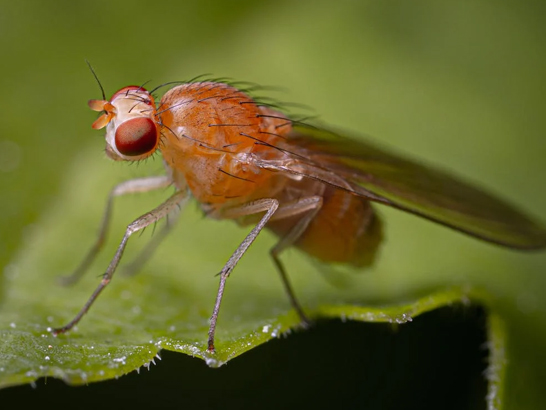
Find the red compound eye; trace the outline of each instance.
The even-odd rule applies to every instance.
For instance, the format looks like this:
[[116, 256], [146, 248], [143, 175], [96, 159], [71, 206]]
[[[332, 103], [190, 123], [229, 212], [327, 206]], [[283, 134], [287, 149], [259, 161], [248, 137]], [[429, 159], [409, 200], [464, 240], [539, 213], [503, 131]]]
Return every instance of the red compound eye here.
[[158, 141], [158, 131], [155, 123], [150, 118], [143, 117], [139, 118], [134, 118], [124, 122], [116, 129], [115, 140], [116, 147], [121, 154], [128, 156], [138, 156], [150, 153], [156, 148]]

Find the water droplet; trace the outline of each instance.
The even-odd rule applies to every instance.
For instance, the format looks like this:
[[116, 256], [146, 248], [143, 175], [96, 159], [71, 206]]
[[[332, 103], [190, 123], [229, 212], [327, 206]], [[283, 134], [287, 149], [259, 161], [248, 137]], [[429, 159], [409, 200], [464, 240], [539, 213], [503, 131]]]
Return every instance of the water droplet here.
[[271, 332], [271, 336], [275, 338], [279, 336], [280, 327], [277, 327]]
[[112, 358], [113, 362], [120, 363], [124, 365], [126, 364], [126, 356], [123, 356], [119, 358]]
[[38, 376], [36, 372], [31, 370], [32, 371], [27, 371], [25, 374], [25, 376], [30, 378], [31, 377], [36, 377]]

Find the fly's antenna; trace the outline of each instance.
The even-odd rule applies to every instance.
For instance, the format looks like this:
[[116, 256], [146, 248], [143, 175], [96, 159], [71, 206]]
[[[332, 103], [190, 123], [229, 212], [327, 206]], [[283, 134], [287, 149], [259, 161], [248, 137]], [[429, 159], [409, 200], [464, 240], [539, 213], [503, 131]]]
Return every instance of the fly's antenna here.
[[89, 68], [98, 84], [101, 90], [102, 96], [104, 101], [105, 100], [106, 102], [106, 98], [105, 93], [103, 87], [95, 71], [88, 60], [85, 60]]

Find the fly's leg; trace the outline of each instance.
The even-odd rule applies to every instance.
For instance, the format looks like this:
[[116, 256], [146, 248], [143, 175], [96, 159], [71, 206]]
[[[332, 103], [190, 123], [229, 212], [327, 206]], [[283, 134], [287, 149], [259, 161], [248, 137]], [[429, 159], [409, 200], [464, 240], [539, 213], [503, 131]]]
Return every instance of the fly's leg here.
[[233, 218], [233, 219], [247, 215], [255, 214], [266, 211], [265, 214], [258, 223], [246, 237], [229, 259], [219, 274], [220, 278], [220, 282], [213, 312], [210, 321], [208, 336], [208, 351], [213, 352], [215, 349], [214, 344], [214, 340], [217, 320], [227, 278], [235, 266], [238, 262], [279, 207], [279, 202], [275, 199], [266, 198], [222, 211], [223, 218]]
[[158, 231], [139, 253], [138, 256], [123, 268], [123, 274], [130, 276], [134, 276], [153, 255], [161, 243], [168, 235], [178, 219], [179, 215], [179, 209], [175, 209], [165, 217], [166, 223], [159, 232]]
[[124, 236], [100, 283], [83, 307], [74, 318], [74, 319], [64, 326], [53, 330], [54, 336], [66, 332], [73, 328], [81, 319], [105, 287], [109, 284], [120, 261], [129, 238], [134, 233], [139, 231], [156, 222], [170, 213], [176, 208], [180, 208], [188, 197], [188, 191], [178, 191], [165, 202], [153, 210], [140, 217], [128, 225]]
[[310, 322], [296, 297], [283, 264], [278, 255], [285, 249], [294, 244], [297, 240], [305, 231], [310, 223], [322, 207], [323, 199], [320, 195], [311, 197], [303, 198], [295, 202], [283, 205], [275, 215], [274, 220], [281, 219], [300, 214], [305, 213], [288, 233], [270, 250], [270, 254], [280, 275], [284, 287], [292, 306], [299, 316], [304, 325], [308, 325]]
[[114, 198], [128, 194], [146, 192], [166, 187], [171, 184], [171, 179], [166, 176], [159, 176], [155, 177], [151, 177], [134, 179], [122, 182], [113, 188], [110, 192], [104, 212], [98, 236], [94, 244], [88, 252], [86, 256], [72, 274], [68, 276], [61, 277], [61, 283], [67, 285], [77, 282], [83, 275], [100, 251], [105, 241], [110, 222]]
[[220, 273], [220, 283], [212, 316], [210, 320], [208, 347], [209, 352], [214, 351], [214, 338], [218, 316], [227, 278], [237, 263], [267, 223], [267, 221], [281, 219], [309, 211], [279, 243], [270, 251], [274, 260], [291, 303], [302, 319], [305, 324], [309, 322], [295, 296], [284, 269], [278, 257], [279, 252], [294, 243], [305, 230], [322, 205], [322, 197], [315, 196], [300, 199], [299, 201], [283, 205], [280, 209], [277, 199], [262, 199], [237, 207], [228, 209], [221, 212], [222, 218], [236, 219], [241, 217], [266, 211], [267, 212], [247, 236], [232, 255]]

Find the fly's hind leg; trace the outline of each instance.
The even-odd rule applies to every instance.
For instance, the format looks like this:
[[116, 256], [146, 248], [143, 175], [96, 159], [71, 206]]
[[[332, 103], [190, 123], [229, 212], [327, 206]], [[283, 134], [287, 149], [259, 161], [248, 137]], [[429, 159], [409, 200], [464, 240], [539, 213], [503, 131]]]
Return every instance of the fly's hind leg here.
[[223, 218], [234, 219], [245, 216], [265, 212], [265, 214], [258, 223], [246, 237], [229, 259], [219, 274], [220, 281], [214, 308], [213, 313], [210, 319], [208, 343], [208, 351], [213, 352], [215, 349], [214, 343], [216, 326], [220, 307], [225, 287], [226, 281], [234, 267], [257, 237], [266, 224], [272, 217], [278, 209], [279, 204], [276, 199], [269, 198], [265, 198], [224, 210], [220, 213]]
[[279, 273], [284, 287], [292, 306], [299, 316], [304, 326], [307, 326], [310, 322], [296, 297], [283, 264], [279, 257], [281, 252], [295, 243], [305, 231], [310, 223], [322, 207], [323, 199], [320, 195], [311, 197], [303, 198], [295, 202], [284, 205], [276, 214], [274, 220], [285, 218], [303, 213], [305, 214], [293, 227], [285, 236], [281, 238], [277, 244], [270, 250], [270, 254]]
[[280, 252], [294, 243], [303, 233], [322, 205], [322, 196], [314, 196], [301, 199], [295, 202], [286, 204], [279, 208], [278, 200], [267, 198], [239, 206], [220, 211], [221, 218], [235, 219], [249, 215], [265, 212], [265, 214], [243, 241], [232, 255], [220, 273], [220, 282], [213, 313], [210, 320], [209, 330], [208, 349], [211, 353], [215, 350], [214, 343], [216, 325], [227, 278], [237, 263], [265, 226], [271, 220], [281, 219], [307, 212], [305, 216], [301, 218], [285, 237], [284, 236], [270, 252], [279, 272], [284, 286], [288, 294], [291, 304], [305, 323], [309, 322], [295, 296], [286, 274], [283, 266], [278, 257]]
[[153, 177], [139, 178], [125, 181], [115, 186], [111, 191], [108, 197], [107, 203], [105, 207], [101, 224], [97, 238], [85, 257], [77, 268], [73, 271], [71, 275], [61, 277], [61, 284], [68, 285], [75, 283], [80, 279], [96, 257], [100, 251], [105, 241], [110, 223], [111, 216], [114, 198], [120, 196], [135, 193], [141, 193], [167, 187], [171, 184], [171, 179], [166, 176], [157, 176]]

